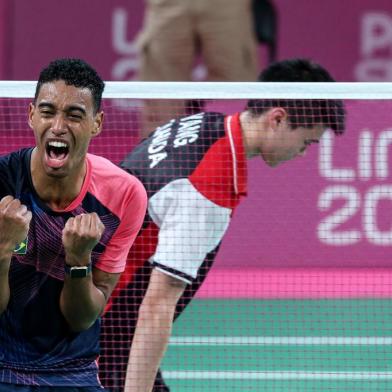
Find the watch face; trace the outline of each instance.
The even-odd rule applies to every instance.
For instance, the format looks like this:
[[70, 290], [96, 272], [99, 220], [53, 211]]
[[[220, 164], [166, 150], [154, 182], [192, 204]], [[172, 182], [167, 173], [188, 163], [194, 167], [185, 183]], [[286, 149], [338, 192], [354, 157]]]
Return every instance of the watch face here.
[[73, 278], [82, 278], [88, 276], [89, 270], [88, 272], [88, 267], [71, 267], [70, 272], [70, 276]]
[[86, 277], [90, 274], [91, 270], [91, 266], [73, 266], [75, 267], [70, 267], [66, 269], [66, 271], [71, 278], [82, 278]]

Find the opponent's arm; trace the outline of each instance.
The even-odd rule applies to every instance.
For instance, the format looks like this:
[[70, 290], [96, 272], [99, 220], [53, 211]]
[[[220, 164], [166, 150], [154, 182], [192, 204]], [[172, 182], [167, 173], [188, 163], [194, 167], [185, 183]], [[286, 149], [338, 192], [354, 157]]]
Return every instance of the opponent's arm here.
[[16, 245], [26, 239], [27, 236], [32, 215], [25, 205], [21, 204], [19, 200], [15, 199], [11, 196], [6, 196], [0, 200], [0, 315], [5, 310], [8, 304], [10, 294], [9, 281], [9, 269], [13, 251]]
[[126, 377], [125, 388], [125, 392], [151, 392], [158, 369], [162, 358], [166, 350], [171, 332], [176, 304], [183, 293], [187, 283], [154, 269], [151, 275], [149, 285], [139, 311], [139, 315], [130, 353]]
[[[93, 269], [92, 273], [87, 274], [85, 277], [72, 277], [66, 273], [63, 289], [60, 298], [60, 307], [62, 312], [70, 327], [74, 331], [82, 331], [88, 329], [96, 320], [102, 312], [111, 293], [119, 277], [119, 274], [112, 274], [104, 272], [98, 269]], [[62, 238], [66, 256], [65, 261], [68, 267], [73, 267], [78, 266], [83, 267], [91, 265], [91, 254], [92, 250], [101, 237], [104, 230], [104, 226], [95, 212], [90, 214], [82, 214], [68, 220], [63, 230]]]

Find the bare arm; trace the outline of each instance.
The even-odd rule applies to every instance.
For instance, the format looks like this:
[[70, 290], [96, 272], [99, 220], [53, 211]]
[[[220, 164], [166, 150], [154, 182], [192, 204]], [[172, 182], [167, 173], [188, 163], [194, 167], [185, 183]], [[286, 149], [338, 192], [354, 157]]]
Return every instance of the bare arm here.
[[[81, 278], [66, 276], [60, 298], [60, 308], [71, 329], [76, 332], [88, 329], [96, 320], [102, 312], [111, 293], [119, 278], [119, 274], [112, 274], [106, 273], [98, 269], [94, 269], [92, 273], [85, 277]], [[97, 214], [92, 213], [90, 214], [82, 214], [68, 220], [63, 230], [63, 243], [66, 255], [65, 263], [69, 266], [88, 266], [91, 261], [91, 252], [94, 247], [101, 237], [104, 227]]]
[[11, 196], [6, 196], [0, 200], [0, 314], [2, 314], [8, 305], [10, 291], [8, 279], [10, 265], [13, 251], [16, 245], [24, 241], [27, 236], [32, 215], [30, 211], [28, 211], [26, 206], [22, 205], [19, 200], [15, 199]]
[[126, 376], [125, 392], [151, 392], [159, 365], [166, 349], [172, 328], [174, 314], [177, 302], [183, 293], [186, 286], [186, 283], [165, 274], [158, 270], [154, 269], [151, 275], [149, 285], [139, 311], [138, 320], [131, 349]]
[[0, 316], [7, 307], [10, 295], [10, 290], [8, 280], [11, 256], [8, 254], [2, 254], [0, 257]]
[[64, 316], [72, 330], [76, 332], [86, 330], [93, 324], [103, 311], [109, 297], [119, 278], [120, 274], [110, 274], [94, 268], [92, 275], [82, 278], [72, 278], [68, 276], [65, 279], [63, 288], [60, 299], [60, 306]]

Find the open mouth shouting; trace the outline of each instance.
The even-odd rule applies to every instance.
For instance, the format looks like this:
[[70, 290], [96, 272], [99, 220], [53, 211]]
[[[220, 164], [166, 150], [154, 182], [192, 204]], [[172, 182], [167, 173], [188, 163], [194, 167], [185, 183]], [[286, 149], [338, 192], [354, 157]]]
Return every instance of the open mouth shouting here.
[[46, 154], [45, 155], [45, 161], [47, 165], [51, 168], [56, 169], [63, 167], [66, 163], [68, 159], [69, 155], [69, 142], [62, 140], [51, 140], [46, 143], [45, 150]]

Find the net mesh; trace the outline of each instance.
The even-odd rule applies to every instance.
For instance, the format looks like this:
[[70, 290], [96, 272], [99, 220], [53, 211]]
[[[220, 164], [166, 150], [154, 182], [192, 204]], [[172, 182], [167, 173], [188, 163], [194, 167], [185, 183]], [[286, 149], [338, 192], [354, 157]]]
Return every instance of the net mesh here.
[[[102, 352], [99, 360], [101, 381], [110, 392], [122, 391], [131, 343], [140, 305], [153, 267], [149, 260], [163, 273], [186, 283], [186, 289], [177, 306], [172, 334], [156, 382], [156, 391], [164, 391], [163, 382], [174, 391], [389, 391], [392, 378], [390, 366], [392, 358], [391, 310], [392, 276], [388, 251], [392, 244], [392, 223], [390, 211], [392, 199], [389, 153], [392, 136], [391, 125], [392, 93], [380, 96], [383, 100], [339, 95], [340, 84], [336, 83], [336, 94], [327, 99], [343, 98], [347, 116], [345, 134], [338, 138], [329, 130], [314, 147], [309, 148], [305, 156], [273, 169], [257, 158], [246, 161], [235, 128], [236, 114], [247, 105], [246, 90], [231, 99], [229, 86], [224, 97], [201, 99], [176, 89], [181, 100], [165, 99], [165, 95], [147, 97], [143, 94], [127, 97], [119, 93], [104, 99], [105, 123], [103, 132], [92, 143], [89, 151], [107, 158], [131, 171], [145, 183], [150, 199], [148, 216], [130, 254], [126, 270], [122, 276], [105, 313], [101, 338]], [[0, 155], [34, 144], [34, 136], [27, 123], [28, 104], [31, 100], [27, 92], [25, 98], [0, 98]], [[302, 93], [306, 99], [289, 101], [294, 136], [313, 121], [328, 123], [338, 134], [342, 128], [342, 112], [323, 97], [323, 88], [312, 85]], [[275, 96], [274, 88], [270, 87], [271, 95], [250, 96], [262, 106], [285, 106], [284, 96]], [[161, 225], [164, 218], [178, 227], [172, 230]], [[158, 130], [142, 143], [144, 136], [159, 123]], [[171, 122], [174, 112], [187, 118]], [[146, 361], [146, 351], [141, 351], [140, 362]], [[163, 245], [157, 248], [159, 232]]]

